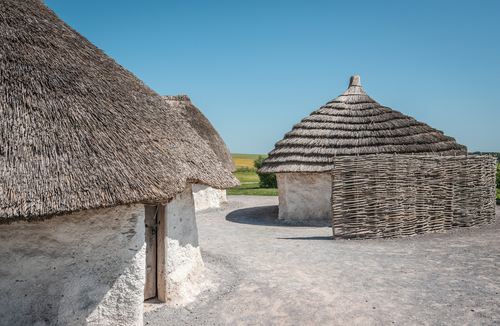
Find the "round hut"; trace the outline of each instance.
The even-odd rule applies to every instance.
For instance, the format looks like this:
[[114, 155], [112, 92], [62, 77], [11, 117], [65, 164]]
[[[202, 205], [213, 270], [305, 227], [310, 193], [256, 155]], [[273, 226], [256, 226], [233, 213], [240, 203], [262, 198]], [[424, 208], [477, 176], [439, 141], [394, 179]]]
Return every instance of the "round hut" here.
[[196, 294], [197, 288], [191, 281], [197, 278], [203, 266], [198, 242], [191, 182], [221, 189], [238, 186], [238, 182], [181, 114], [169, 107], [159, 95], [65, 23], [40, 0], [2, 0], [0, 4], [0, 90], [0, 293], [0, 325], [142, 325], [143, 299], [156, 296], [162, 301], [177, 301]]
[[466, 154], [467, 148], [457, 143], [454, 138], [447, 136], [442, 132], [390, 108], [382, 106], [366, 94], [361, 86], [360, 76], [351, 77], [348, 89], [342, 94], [315, 111], [293, 127], [269, 154], [258, 173], [276, 173], [279, 192], [279, 218], [289, 220], [318, 220], [331, 218], [331, 171], [333, 167], [333, 157], [340, 156], [378, 154], [376, 153], [458, 155]]
[[[162, 96], [167, 103], [181, 114], [197, 132], [203, 140], [205, 140], [209, 146], [220, 160], [225, 168], [231, 172], [236, 172], [236, 168], [230, 152], [227, 146], [220, 135], [203, 113], [193, 104], [187, 95], [182, 94], [171, 96]], [[215, 189], [209, 186], [201, 184], [193, 184], [192, 187], [195, 204], [197, 210], [215, 207], [219, 207], [223, 204], [227, 203], [226, 189]]]

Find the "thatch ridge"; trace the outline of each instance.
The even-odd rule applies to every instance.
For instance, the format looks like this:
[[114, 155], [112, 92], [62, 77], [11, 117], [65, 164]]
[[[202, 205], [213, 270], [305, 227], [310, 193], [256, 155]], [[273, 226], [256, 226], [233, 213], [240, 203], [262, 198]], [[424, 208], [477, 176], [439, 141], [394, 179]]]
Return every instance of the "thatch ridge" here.
[[333, 157], [338, 156], [379, 154], [386, 153], [411, 154], [462, 155], [467, 153], [466, 147], [456, 143], [454, 138], [444, 135], [444, 133], [399, 112], [380, 105], [365, 93], [361, 86], [359, 76], [352, 76], [349, 87], [344, 93], [313, 112], [299, 123], [293, 126], [292, 130], [285, 134], [284, 138], [275, 144], [275, 149], [270, 152], [268, 158], [264, 161], [259, 173], [304, 172], [322, 172], [331, 170], [333, 166]]
[[0, 224], [16, 220], [35, 220], [80, 210], [143, 202], [167, 202], [184, 189], [187, 181], [205, 184], [219, 189], [233, 187], [240, 184], [220, 162], [214, 153], [180, 114], [169, 107], [161, 97], [142, 82], [65, 23], [40, 0], [2, 0], [0, 4], [0, 124]]
[[162, 96], [169, 105], [180, 113], [207, 143], [221, 161], [225, 168], [232, 172], [236, 172], [236, 168], [229, 149], [220, 135], [203, 113], [193, 104], [188, 96], [184, 94], [178, 95], [168, 95]]

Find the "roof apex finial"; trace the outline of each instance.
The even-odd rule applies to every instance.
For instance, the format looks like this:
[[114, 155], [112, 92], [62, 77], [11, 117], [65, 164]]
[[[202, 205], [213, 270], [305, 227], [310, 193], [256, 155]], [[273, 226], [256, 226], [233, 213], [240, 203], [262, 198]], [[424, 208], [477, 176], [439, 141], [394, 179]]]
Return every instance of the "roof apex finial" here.
[[349, 86], [351, 87], [352, 86], [360, 86], [361, 88], [360, 77], [359, 75], [355, 75], [350, 78], [350, 82]]

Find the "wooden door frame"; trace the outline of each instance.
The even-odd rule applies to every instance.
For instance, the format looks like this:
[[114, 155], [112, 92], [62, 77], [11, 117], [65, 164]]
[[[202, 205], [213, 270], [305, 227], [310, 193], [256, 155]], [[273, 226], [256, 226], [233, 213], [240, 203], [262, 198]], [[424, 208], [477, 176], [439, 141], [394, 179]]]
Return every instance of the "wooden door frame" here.
[[166, 290], [166, 265], [167, 245], [168, 247], [167, 238], [167, 225], [166, 208], [166, 204], [158, 204], [157, 219], [157, 282], [157, 296], [158, 300], [162, 302], [166, 302], [167, 295]]
[[[155, 234], [156, 238], [156, 295], [153, 297], [145, 299], [146, 300], [156, 298], [162, 302], [166, 302], [166, 257], [167, 245], [166, 240], [167, 232], [166, 209], [165, 204], [160, 204], [154, 205], [148, 204], [150, 205], [143, 205], [146, 213], [146, 206], [156, 206], [156, 218], [156, 230]], [[147, 268], [146, 257], [145, 258], [145, 274]], [[146, 282], [143, 287], [146, 288]], [[144, 223], [146, 224], [146, 219]]]

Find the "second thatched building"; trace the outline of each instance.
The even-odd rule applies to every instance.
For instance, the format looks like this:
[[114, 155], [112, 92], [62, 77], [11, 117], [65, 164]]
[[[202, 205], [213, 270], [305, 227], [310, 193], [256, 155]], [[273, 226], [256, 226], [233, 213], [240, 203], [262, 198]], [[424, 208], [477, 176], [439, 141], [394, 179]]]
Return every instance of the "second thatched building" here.
[[[171, 96], [162, 96], [169, 106], [179, 112], [191, 126], [213, 151], [227, 170], [231, 172], [236, 172], [236, 168], [230, 152], [227, 146], [220, 135], [203, 113], [193, 104], [187, 95], [182, 94]], [[219, 207], [227, 202], [226, 190], [213, 188], [207, 185], [199, 184], [193, 184], [192, 187], [196, 210]]]
[[276, 173], [279, 192], [279, 218], [287, 220], [319, 220], [331, 218], [331, 205], [330, 201], [332, 193], [331, 171], [335, 168], [333, 162], [335, 157], [384, 153], [409, 154], [466, 155], [467, 148], [457, 143], [454, 138], [447, 136], [442, 132], [390, 108], [382, 106], [367, 95], [362, 89], [359, 76], [353, 76], [350, 80], [349, 88], [342, 94], [311, 114], [293, 127], [269, 154], [258, 173]]

